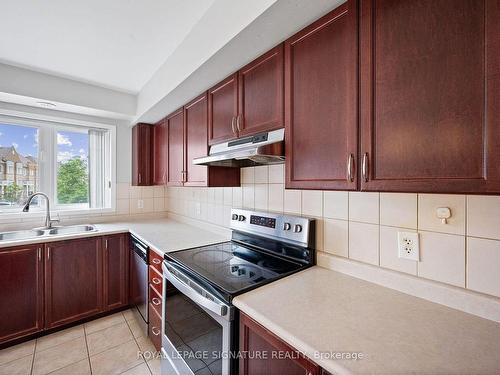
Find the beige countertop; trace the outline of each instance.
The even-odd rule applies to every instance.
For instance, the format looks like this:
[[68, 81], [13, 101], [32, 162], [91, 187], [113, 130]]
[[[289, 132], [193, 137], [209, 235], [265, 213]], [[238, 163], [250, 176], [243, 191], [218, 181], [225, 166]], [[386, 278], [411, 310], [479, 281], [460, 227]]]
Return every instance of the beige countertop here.
[[[500, 374], [500, 324], [342, 274], [316, 266], [236, 297], [233, 302], [239, 309], [328, 371], [337, 374]], [[360, 352], [364, 355], [362, 360], [333, 360], [327, 358], [330, 352]]]
[[94, 232], [76, 234], [52, 236], [44, 236], [20, 240], [4, 241], [0, 242], [0, 248], [37, 243], [42, 243], [58, 241], [77, 238], [81, 238], [106, 235], [109, 234], [129, 232], [136, 236], [151, 247], [160, 252], [166, 253], [183, 249], [211, 244], [226, 241], [229, 237], [218, 234], [168, 218], [156, 218], [143, 220], [131, 221], [110, 222], [95, 224], [98, 230]]

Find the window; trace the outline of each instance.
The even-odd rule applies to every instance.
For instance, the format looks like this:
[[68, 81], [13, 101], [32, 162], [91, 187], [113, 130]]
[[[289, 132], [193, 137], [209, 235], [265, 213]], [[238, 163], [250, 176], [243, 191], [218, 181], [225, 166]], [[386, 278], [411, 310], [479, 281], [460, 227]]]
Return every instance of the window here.
[[[51, 199], [51, 205], [57, 210], [72, 210], [112, 208], [112, 188], [113, 184], [112, 157], [114, 128], [108, 126], [104, 128], [39, 122], [28, 120], [11, 119], [4, 121], [0, 116], [0, 171], [6, 171], [0, 174], [0, 212], [19, 211], [29, 195], [39, 191], [46, 193]], [[32, 200], [32, 206], [45, 206], [44, 198]]]

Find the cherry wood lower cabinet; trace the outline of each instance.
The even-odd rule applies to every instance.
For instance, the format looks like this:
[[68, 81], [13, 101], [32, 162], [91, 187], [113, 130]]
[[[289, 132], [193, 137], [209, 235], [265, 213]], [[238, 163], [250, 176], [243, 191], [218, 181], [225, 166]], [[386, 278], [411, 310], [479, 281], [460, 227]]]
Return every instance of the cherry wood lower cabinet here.
[[[272, 375], [276, 374], [299, 375], [321, 375], [321, 368], [297, 351], [284, 342], [278, 337], [241, 312], [240, 319], [240, 351], [254, 353], [258, 352], [267, 354], [267, 359], [258, 359], [256, 355], [242, 356], [239, 371], [240, 375]], [[278, 358], [281, 354], [282, 358]]]
[[286, 154], [286, 188], [301, 189], [332, 189], [353, 190], [357, 188], [356, 166], [358, 137], [358, 81], [357, 0], [348, 1], [289, 39], [285, 43], [285, 110]]
[[43, 328], [43, 244], [39, 245], [30, 245], [15, 247], [7, 249], [0, 249], [0, 343], [35, 333]]
[[101, 250], [101, 240], [98, 236], [93, 238], [54, 242], [46, 245], [45, 258], [45, 328], [51, 328], [59, 326], [91, 316], [103, 311], [103, 264]]
[[128, 234], [118, 234], [102, 237], [103, 253], [103, 259], [104, 270], [103, 274], [104, 290], [104, 310], [112, 310], [117, 308], [126, 306], [128, 302], [129, 256], [130, 250], [128, 246]]

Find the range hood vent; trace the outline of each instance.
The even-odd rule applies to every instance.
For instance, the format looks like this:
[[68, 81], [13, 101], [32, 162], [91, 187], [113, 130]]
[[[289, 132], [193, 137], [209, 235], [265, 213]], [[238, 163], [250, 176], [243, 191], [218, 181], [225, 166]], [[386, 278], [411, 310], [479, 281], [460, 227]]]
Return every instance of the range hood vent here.
[[284, 145], [284, 129], [280, 129], [274, 131], [258, 134], [254, 136], [245, 137], [240, 139], [219, 144], [214, 145], [210, 147], [209, 156], [194, 159], [192, 164], [199, 165], [230, 167], [244, 167], [275, 164], [281, 164], [285, 162]]

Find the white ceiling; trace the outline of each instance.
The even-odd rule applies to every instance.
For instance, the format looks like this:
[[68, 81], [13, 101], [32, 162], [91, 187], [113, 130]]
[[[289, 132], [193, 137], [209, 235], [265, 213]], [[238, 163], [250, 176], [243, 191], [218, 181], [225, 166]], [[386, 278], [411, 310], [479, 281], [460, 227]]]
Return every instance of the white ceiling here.
[[79, 1], [57, 0], [44, 1], [36, 0], [2, 0], [0, 15], [0, 62], [62, 77], [85, 82], [134, 94], [138, 93], [156, 71], [183, 41], [186, 36], [215, 0], [89, 0]]

